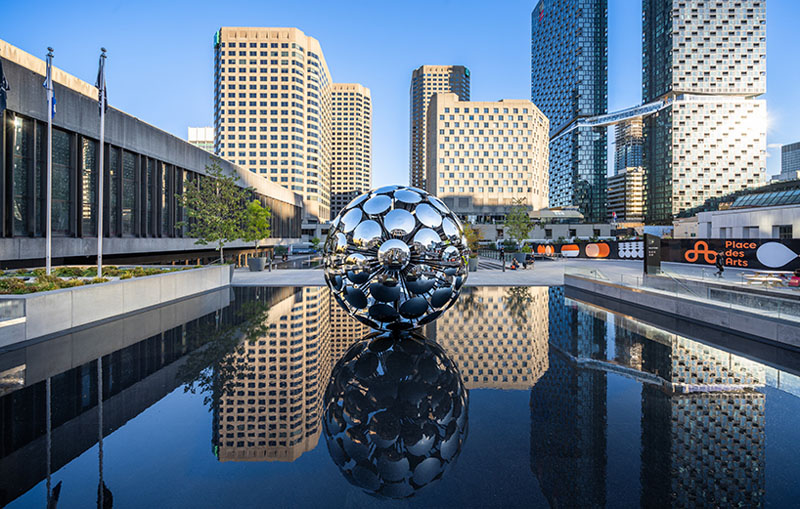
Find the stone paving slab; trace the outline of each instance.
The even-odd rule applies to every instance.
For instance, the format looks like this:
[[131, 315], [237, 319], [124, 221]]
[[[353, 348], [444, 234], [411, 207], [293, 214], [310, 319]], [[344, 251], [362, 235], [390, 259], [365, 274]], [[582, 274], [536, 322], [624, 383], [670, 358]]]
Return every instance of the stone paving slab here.
[[[611, 279], [627, 276], [636, 276], [642, 273], [642, 261], [612, 260], [556, 260], [554, 261], [537, 261], [534, 267], [525, 270], [507, 271], [483, 269], [470, 273], [466, 285], [471, 286], [554, 286], [563, 285], [563, 271], [573, 269], [582, 270], [595, 268]], [[236, 270], [232, 282], [233, 286], [325, 286], [323, 271], [319, 269], [283, 269], [259, 272], [250, 272], [245, 268]]]

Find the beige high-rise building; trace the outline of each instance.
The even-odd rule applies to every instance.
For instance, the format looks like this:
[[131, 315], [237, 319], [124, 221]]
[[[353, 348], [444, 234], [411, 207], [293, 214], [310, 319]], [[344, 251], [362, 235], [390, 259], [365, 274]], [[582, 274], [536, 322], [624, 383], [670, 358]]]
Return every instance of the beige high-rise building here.
[[334, 83], [331, 90], [332, 102], [332, 123], [331, 196], [331, 219], [335, 217], [344, 206], [357, 196], [371, 189], [372, 124], [372, 107], [370, 90], [360, 84]]
[[316, 446], [319, 438], [323, 397], [332, 368], [329, 345], [329, 329], [330, 291], [325, 287], [303, 288], [270, 308], [268, 319], [270, 329], [266, 336], [253, 342], [245, 341], [237, 352], [228, 356], [223, 362], [235, 369], [233, 382], [234, 393], [220, 395], [216, 420], [218, 443], [217, 453], [219, 461], [293, 461]]
[[304, 196], [304, 216], [326, 221], [330, 216], [331, 113], [331, 75], [318, 41], [296, 28], [222, 27], [215, 33], [214, 96], [215, 152], [220, 156]]
[[549, 368], [549, 296], [547, 287], [508, 288], [502, 287], [465, 287], [456, 305], [425, 329], [429, 337], [438, 343], [458, 366], [463, 380], [467, 388], [530, 389]]
[[640, 167], [632, 167], [620, 170], [616, 175], [607, 178], [608, 188], [608, 208], [609, 218], [613, 220], [616, 212], [616, 222], [640, 222], [644, 220], [644, 170]]
[[524, 199], [527, 205], [536, 210], [548, 207], [548, 187], [549, 121], [530, 100], [503, 100], [495, 102], [460, 101], [457, 95], [450, 93], [433, 95], [428, 111], [427, 136], [427, 177], [426, 190], [442, 199], [457, 215], [480, 222], [503, 218], [510, 208], [514, 199]]
[[427, 132], [427, 111], [432, 95], [439, 93], [455, 93], [461, 101], [470, 101], [470, 70], [464, 66], [453, 66], [423, 65], [413, 71], [410, 89], [410, 158], [409, 181], [410, 185], [425, 190], [426, 168], [427, 158], [426, 154]]

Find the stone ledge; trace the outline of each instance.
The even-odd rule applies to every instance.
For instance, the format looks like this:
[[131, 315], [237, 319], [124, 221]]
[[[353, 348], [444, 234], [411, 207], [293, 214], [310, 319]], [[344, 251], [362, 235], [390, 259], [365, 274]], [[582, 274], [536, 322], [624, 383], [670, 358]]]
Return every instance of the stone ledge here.
[[11, 327], [0, 328], [0, 348], [20, 342], [73, 330], [142, 311], [230, 285], [232, 272], [229, 265], [199, 268], [77, 287], [23, 295], [0, 295], [0, 301], [18, 301], [23, 305], [23, 321]]
[[732, 308], [707, 302], [701, 302], [674, 295], [667, 295], [644, 288], [633, 288], [613, 283], [600, 281], [575, 275], [565, 274], [564, 279], [565, 286], [646, 309], [713, 327], [732, 334], [751, 336], [775, 344], [796, 348], [800, 348], [800, 328], [797, 322]]

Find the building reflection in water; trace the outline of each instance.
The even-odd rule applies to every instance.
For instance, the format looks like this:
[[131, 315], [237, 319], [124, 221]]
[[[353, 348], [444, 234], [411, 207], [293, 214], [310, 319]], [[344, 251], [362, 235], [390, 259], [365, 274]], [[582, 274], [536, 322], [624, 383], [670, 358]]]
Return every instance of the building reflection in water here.
[[234, 350], [217, 362], [217, 370], [233, 367], [229, 385], [215, 391], [213, 404], [215, 435], [213, 441], [219, 461], [293, 461], [316, 447], [319, 438], [322, 395], [327, 385], [333, 364], [354, 343], [366, 335], [368, 328], [352, 319], [335, 301], [326, 287], [293, 288], [292, 293], [271, 305], [262, 330], [255, 337], [243, 338]]
[[[242, 304], [250, 300], [245, 289], [238, 290], [235, 299], [227, 289], [193, 298], [171, 305], [0, 354], [0, 379], [9, 382], [8, 372], [12, 374], [13, 383], [4, 383], [0, 389], [0, 506], [4, 506], [43, 480], [49, 481], [52, 474], [181, 385], [185, 370], [195, 352], [209, 346], [204, 339], [213, 336], [212, 332], [237, 329]], [[113, 486], [104, 487], [103, 479], [98, 480], [103, 506], [111, 503]], [[57, 503], [58, 482], [49, 493], [51, 505]], [[102, 451], [97, 461], [102, 476]]]
[[272, 304], [268, 313], [262, 333], [242, 340], [237, 349], [219, 360], [219, 366], [235, 366], [229, 387], [215, 392], [213, 404], [216, 454], [220, 461], [293, 461], [316, 446], [319, 436], [319, 420], [321, 408], [321, 396], [330, 371], [330, 357], [328, 336], [330, 295], [326, 287], [296, 288], [283, 299]]
[[425, 329], [427, 337], [437, 342], [458, 365], [468, 389], [484, 388], [529, 390], [548, 369], [548, 289], [544, 287], [465, 287], [454, 307]]
[[607, 373], [615, 373], [637, 380], [641, 385], [641, 506], [735, 505], [758, 506], [763, 504], [765, 451], [765, 395], [755, 389], [764, 386], [765, 375], [763, 366], [733, 354], [653, 328], [618, 315], [608, 321], [605, 311], [565, 299], [561, 288], [551, 288], [550, 293], [550, 368], [531, 391], [531, 466], [549, 502], [554, 506], [605, 505], [607, 470]]

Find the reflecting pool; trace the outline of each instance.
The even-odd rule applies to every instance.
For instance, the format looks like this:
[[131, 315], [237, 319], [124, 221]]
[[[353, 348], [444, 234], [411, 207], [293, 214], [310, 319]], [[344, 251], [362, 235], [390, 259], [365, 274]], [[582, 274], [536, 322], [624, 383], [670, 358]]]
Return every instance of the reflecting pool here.
[[425, 507], [790, 506], [800, 495], [800, 354], [749, 347], [745, 355], [724, 338], [688, 338], [568, 296], [561, 287], [465, 287], [457, 304], [435, 322], [395, 340], [371, 332], [341, 310], [326, 287], [301, 288], [238, 288], [215, 292], [82, 331], [0, 353], [0, 507], [53, 507], [358, 507], [419, 505]]

